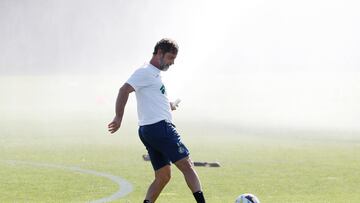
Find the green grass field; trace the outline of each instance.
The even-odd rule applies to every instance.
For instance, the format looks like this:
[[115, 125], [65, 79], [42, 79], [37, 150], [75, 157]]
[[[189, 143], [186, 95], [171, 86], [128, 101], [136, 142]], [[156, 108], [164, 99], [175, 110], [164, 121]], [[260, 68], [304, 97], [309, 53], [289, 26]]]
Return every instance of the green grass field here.
[[[338, 202], [360, 202], [360, 135], [347, 133], [323, 134], [319, 132], [277, 132], [249, 132], [206, 124], [199, 126], [178, 122], [178, 129], [191, 151], [193, 160], [198, 161], [220, 161], [222, 168], [197, 168], [208, 202], [233, 202], [237, 195], [244, 193], [254, 193], [264, 202], [290, 203], [305, 202], [333, 203]], [[152, 181], [153, 174], [150, 163], [142, 161], [141, 155], [146, 152], [136, 134], [137, 128], [134, 123], [124, 122], [125, 127], [112, 137], [106, 130], [107, 120], [73, 118], [48, 121], [31, 120], [1, 121], [0, 174], [0, 202], [85, 202], [111, 195], [117, 190], [117, 185], [109, 180], [100, 177], [63, 170], [17, 164], [10, 164], [4, 160], [18, 160], [78, 167], [109, 173], [124, 178], [134, 185], [133, 193], [115, 202], [142, 202], [148, 184]], [[172, 179], [159, 198], [157, 202], [194, 202], [191, 194], [178, 170], [173, 166]]]
[[[115, 80], [104, 84], [105, 79], [97, 76], [80, 80], [76, 83], [70, 82], [79, 78], [10, 76], [0, 78], [0, 202], [87, 202], [109, 196], [118, 190], [117, 184], [106, 178], [57, 168], [49, 168], [26, 164], [16, 164], [8, 161], [24, 161], [43, 164], [53, 164], [68, 167], [76, 166], [86, 170], [93, 170], [121, 177], [132, 183], [134, 191], [115, 202], [132, 203], [142, 202], [148, 186], [153, 179], [153, 172], [150, 163], [143, 161], [141, 156], [147, 152], [138, 138], [134, 115], [134, 97], [129, 102], [129, 106], [125, 115], [123, 126], [115, 135], [110, 135], [106, 128], [113, 115], [113, 101], [103, 101], [101, 95], [114, 95]], [[341, 202], [360, 203], [360, 133], [351, 132], [299, 131], [248, 129], [238, 126], [207, 121], [195, 122], [191, 115], [184, 115], [180, 118], [174, 115], [179, 132], [190, 151], [193, 161], [220, 161], [222, 168], [197, 168], [202, 182], [207, 201], [213, 203], [233, 202], [237, 196], [243, 193], [252, 193], [258, 196], [262, 203], [337, 203]], [[161, 203], [182, 202], [194, 202], [192, 195], [179, 171], [173, 166], [172, 179], [162, 193], [157, 202]], [[87, 84], [93, 84], [91, 89]]]

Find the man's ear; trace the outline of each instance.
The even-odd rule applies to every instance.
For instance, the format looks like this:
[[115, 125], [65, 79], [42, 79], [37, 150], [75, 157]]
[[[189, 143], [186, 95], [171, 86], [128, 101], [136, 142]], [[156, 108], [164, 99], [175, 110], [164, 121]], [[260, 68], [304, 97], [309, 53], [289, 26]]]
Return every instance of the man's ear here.
[[158, 55], [162, 57], [164, 54], [163, 50], [159, 49], [158, 48], [157, 55]]

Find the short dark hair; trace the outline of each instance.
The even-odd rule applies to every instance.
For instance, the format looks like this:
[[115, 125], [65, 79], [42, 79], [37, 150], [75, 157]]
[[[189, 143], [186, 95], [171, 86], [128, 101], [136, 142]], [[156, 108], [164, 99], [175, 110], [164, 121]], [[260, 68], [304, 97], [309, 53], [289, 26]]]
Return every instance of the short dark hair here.
[[153, 55], [156, 55], [158, 51], [158, 50], [162, 50], [162, 51], [164, 54], [170, 52], [176, 54], [177, 54], [179, 48], [177, 44], [174, 40], [168, 38], [164, 38], [157, 42], [157, 43], [154, 49]]

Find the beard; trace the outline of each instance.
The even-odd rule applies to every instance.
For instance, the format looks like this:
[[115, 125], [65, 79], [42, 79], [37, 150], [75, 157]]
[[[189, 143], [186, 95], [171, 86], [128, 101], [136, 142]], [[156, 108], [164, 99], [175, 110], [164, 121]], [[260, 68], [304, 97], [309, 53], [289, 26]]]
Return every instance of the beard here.
[[163, 71], [167, 71], [169, 69], [170, 65], [171, 64], [165, 64], [164, 60], [163, 59], [162, 57], [160, 60], [160, 62], [159, 69]]
[[162, 64], [164, 65], [160, 65], [160, 69], [163, 71], [167, 71], [169, 69], [170, 65], [166, 64]]

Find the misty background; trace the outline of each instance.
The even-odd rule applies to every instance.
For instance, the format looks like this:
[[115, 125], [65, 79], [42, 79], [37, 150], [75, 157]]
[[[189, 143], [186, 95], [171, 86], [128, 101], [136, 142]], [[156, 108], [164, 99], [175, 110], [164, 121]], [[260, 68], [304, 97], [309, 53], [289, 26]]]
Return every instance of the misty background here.
[[[14, 122], [39, 118], [47, 119], [80, 117], [95, 118], [107, 118], [104, 123], [110, 122], [114, 115], [114, 106], [118, 90], [136, 68], [149, 61], [156, 42], [165, 37], [173, 38], [178, 42], [180, 49], [175, 63], [168, 71], [162, 74], [170, 99], [181, 98], [180, 108], [173, 114], [175, 121], [184, 121], [196, 123], [213, 122], [222, 125], [256, 128], [285, 128], [356, 131], [360, 130], [360, 26], [360, 2], [353, 0], [321, 0], [289, 1], [282, 0], [266, 1], [238, 1], [234, 0], [216, 1], [182, 1], [140, 0], [136, 1], [116, 0], [97, 1], [93, 0], [58, 1], [52, 0], [0, 0], [0, 113], [3, 120]], [[124, 120], [136, 120], [136, 102], [133, 94], [127, 104]]]

